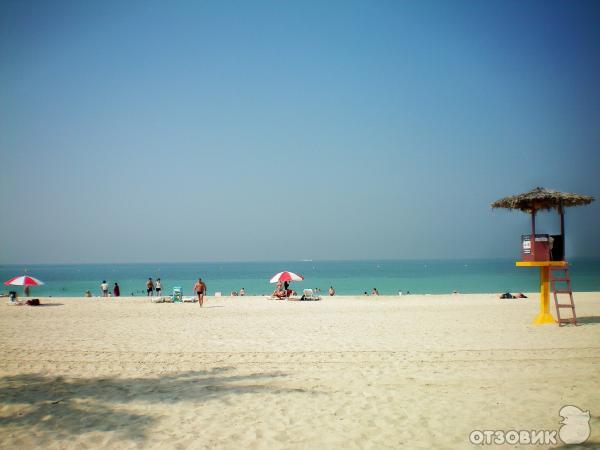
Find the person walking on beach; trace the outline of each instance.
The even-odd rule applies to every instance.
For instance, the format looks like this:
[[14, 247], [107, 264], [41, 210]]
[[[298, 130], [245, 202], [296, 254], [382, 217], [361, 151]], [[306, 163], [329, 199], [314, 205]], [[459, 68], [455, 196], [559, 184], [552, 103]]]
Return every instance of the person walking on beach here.
[[203, 305], [204, 296], [206, 291], [206, 286], [204, 282], [203, 282], [201, 278], [198, 278], [198, 280], [194, 286], [194, 290], [196, 293], [198, 297], [199, 306], [202, 307]]
[[157, 278], [155, 285], [156, 295], [159, 296], [161, 295], [162, 287], [161, 283], [161, 279], [159, 278]]
[[120, 288], [117, 282], [114, 283], [113, 292], [113, 296], [118, 297], [120, 296]]
[[149, 278], [146, 284], [147, 292], [147, 296], [153, 296], [154, 285], [152, 279], [153, 278]]
[[103, 280], [103, 281], [100, 286], [102, 292], [102, 296], [104, 297], [108, 297], [108, 285], [106, 281], [107, 280]]

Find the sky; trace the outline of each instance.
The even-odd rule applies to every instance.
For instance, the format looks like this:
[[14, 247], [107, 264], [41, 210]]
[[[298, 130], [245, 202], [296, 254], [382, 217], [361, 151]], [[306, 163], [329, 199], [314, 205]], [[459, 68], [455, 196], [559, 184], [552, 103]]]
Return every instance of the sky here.
[[[517, 258], [522, 234], [529, 232], [528, 215], [489, 208], [492, 201], [539, 186], [600, 197], [600, 5], [593, 1], [251, 1], [0, 1], [0, 259], [0, 263], [243, 261], [313, 259]], [[600, 204], [566, 210], [567, 257], [600, 257]], [[559, 220], [553, 213], [538, 218], [538, 232], [558, 233]]]

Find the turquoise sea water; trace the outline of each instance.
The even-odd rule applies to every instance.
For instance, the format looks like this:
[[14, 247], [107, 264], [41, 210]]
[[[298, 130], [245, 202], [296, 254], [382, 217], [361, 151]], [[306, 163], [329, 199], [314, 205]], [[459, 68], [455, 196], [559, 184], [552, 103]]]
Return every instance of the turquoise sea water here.
[[[256, 262], [106, 264], [32, 265], [0, 265], [0, 277], [2, 281], [23, 273], [26, 268], [27, 273], [46, 282], [44, 286], [32, 288], [31, 294], [42, 296], [82, 296], [88, 288], [94, 295], [99, 295], [101, 281], [106, 279], [111, 288], [115, 281], [119, 283], [122, 295], [145, 295], [145, 283], [148, 277], [163, 279], [163, 294], [171, 293], [173, 286], [183, 286], [185, 295], [191, 295], [195, 280], [200, 276], [206, 281], [209, 296], [220, 290], [224, 295], [244, 287], [248, 295], [270, 294], [274, 287], [267, 282], [271, 276], [282, 270], [289, 270], [304, 275], [305, 281], [292, 284], [298, 292], [305, 288], [320, 288], [324, 293], [329, 286], [334, 286], [338, 294], [355, 295], [377, 288], [382, 295], [395, 295], [400, 290], [418, 294], [437, 294], [458, 291], [464, 293], [517, 292], [532, 292], [538, 290], [538, 268], [516, 268], [513, 260], [444, 260], [318, 261]], [[577, 291], [600, 291], [600, 259], [575, 259], [570, 262], [573, 289]], [[2, 286], [2, 291], [7, 292], [14, 287]]]

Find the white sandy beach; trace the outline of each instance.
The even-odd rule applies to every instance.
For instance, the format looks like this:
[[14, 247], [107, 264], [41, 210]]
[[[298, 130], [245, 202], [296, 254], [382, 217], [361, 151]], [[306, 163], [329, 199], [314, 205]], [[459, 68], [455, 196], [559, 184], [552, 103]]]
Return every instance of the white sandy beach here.
[[0, 306], [0, 445], [4, 448], [158, 448], [466, 448], [471, 430], [558, 430], [560, 407], [571, 404], [592, 412], [590, 446], [600, 445], [600, 293], [575, 293], [580, 327], [535, 326], [531, 324], [539, 306], [536, 293], [524, 300], [498, 300], [496, 294], [387, 297], [336, 297], [317, 302], [270, 301], [260, 297], [208, 299], [202, 310], [195, 304], [152, 304], [145, 298], [98, 299], [42, 298], [42, 307]]

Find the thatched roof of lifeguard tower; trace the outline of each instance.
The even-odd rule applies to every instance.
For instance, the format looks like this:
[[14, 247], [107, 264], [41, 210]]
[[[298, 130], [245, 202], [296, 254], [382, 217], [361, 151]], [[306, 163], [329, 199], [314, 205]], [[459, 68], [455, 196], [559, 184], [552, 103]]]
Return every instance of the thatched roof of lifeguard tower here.
[[558, 210], [565, 207], [584, 205], [590, 204], [595, 199], [591, 196], [572, 193], [561, 192], [538, 187], [531, 191], [516, 195], [506, 197], [496, 201], [491, 204], [491, 208], [498, 208], [517, 209], [528, 213], [534, 210], [549, 210], [554, 208]]

